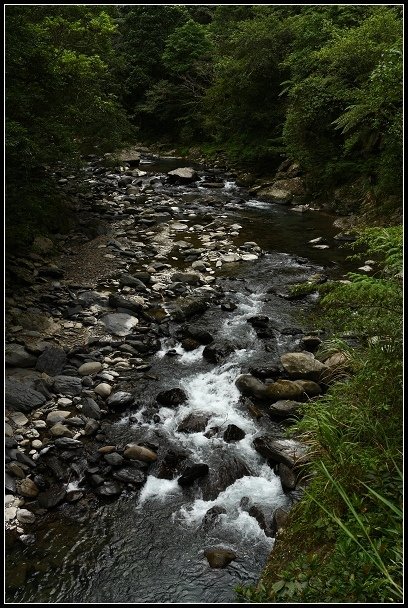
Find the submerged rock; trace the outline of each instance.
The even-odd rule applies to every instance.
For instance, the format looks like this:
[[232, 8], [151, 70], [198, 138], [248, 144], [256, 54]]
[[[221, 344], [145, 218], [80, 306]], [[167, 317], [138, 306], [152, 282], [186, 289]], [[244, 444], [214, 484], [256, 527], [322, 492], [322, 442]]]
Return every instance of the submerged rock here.
[[237, 554], [231, 550], [224, 548], [209, 548], [204, 550], [204, 554], [207, 559], [209, 564], [211, 568], [224, 568], [230, 563], [237, 558]]

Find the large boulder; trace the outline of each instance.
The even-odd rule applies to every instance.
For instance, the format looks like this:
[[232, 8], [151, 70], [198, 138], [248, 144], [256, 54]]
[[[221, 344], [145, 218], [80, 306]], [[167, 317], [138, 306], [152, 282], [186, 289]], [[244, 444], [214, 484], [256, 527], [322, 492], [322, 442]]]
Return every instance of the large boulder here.
[[188, 397], [186, 393], [182, 389], [177, 387], [178, 388], [173, 388], [168, 390], [162, 391], [156, 396], [156, 401], [160, 404], [167, 407], [176, 407], [180, 405], [186, 401]]
[[321, 377], [323, 371], [327, 369], [327, 366], [316, 359], [312, 353], [304, 351], [306, 352], [299, 352], [287, 353], [281, 356], [281, 363], [286, 373], [292, 378], [313, 380], [318, 382]]
[[303, 179], [300, 177], [291, 177], [293, 178], [282, 179], [276, 180], [273, 185], [274, 187], [279, 189], [290, 193], [295, 196], [303, 196], [305, 193], [305, 189]]
[[211, 363], [215, 363], [216, 364], [225, 359], [232, 353], [235, 351], [236, 347], [232, 342], [226, 340], [221, 342], [216, 343], [212, 343], [208, 345], [204, 348], [203, 355], [204, 359]]
[[17, 344], [7, 344], [5, 348], [5, 364], [9, 366], [24, 368], [27, 367], [34, 367], [37, 361], [37, 357], [29, 353], [25, 350], [24, 346]]
[[61, 373], [65, 365], [67, 357], [65, 352], [62, 348], [55, 346], [47, 346], [39, 357], [36, 363], [36, 369], [41, 372], [45, 373], [50, 376], [55, 376]]
[[189, 167], [182, 167], [184, 168], [179, 168], [171, 171], [167, 173], [169, 182], [172, 183], [190, 183], [196, 181], [198, 178], [198, 174], [193, 168]]
[[185, 297], [181, 297], [176, 300], [173, 305], [171, 315], [175, 321], [185, 321], [193, 317], [201, 315], [206, 311], [208, 307], [208, 303], [205, 298], [201, 297], [193, 296], [187, 296]]
[[205, 549], [204, 554], [207, 559], [209, 564], [211, 568], [224, 568], [230, 563], [238, 557], [232, 550], [220, 547], [222, 548], [211, 548]]
[[114, 154], [114, 157], [120, 162], [126, 163], [131, 167], [136, 167], [140, 164], [141, 155], [139, 151], [133, 148], [130, 148]]
[[29, 412], [33, 409], [39, 407], [45, 403], [46, 399], [44, 395], [28, 386], [27, 384], [12, 380], [7, 379], [5, 383], [5, 407], [14, 410], [22, 412]]
[[304, 463], [308, 461], [307, 447], [299, 442], [291, 439], [279, 439], [266, 435], [255, 437], [253, 443], [255, 450], [270, 461], [277, 464], [282, 463], [286, 465], [290, 468]]
[[131, 333], [133, 328], [139, 323], [138, 319], [131, 315], [124, 313], [110, 313], [101, 318], [101, 320], [105, 327], [108, 332], [118, 336], [125, 336]]
[[207, 501], [216, 499], [218, 495], [237, 480], [245, 476], [251, 476], [252, 472], [243, 460], [228, 452], [220, 449], [218, 461], [219, 466], [216, 468], [212, 467], [208, 477], [200, 481], [199, 484], [202, 490], [202, 498]]
[[267, 187], [259, 190], [258, 194], [263, 197], [270, 201], [275, 203], [286, 204], [290, 204], [293, 198], [293, 194], [290, 192], [274, 186], [270, 186], [272, 187]]
[[187, 417], [182, 420], [177, 429], [178, 432], [191, 433], [204, 432], [206, 428], [210, 416], [207, 414], [192, 412]]
[[261, 381], [250, 374], [242, 374], [236, 379], [235, 383], [238, 389], [244, 396], [251, 397], [262, 400], [266, 398], [266, 392], [267, 386]]

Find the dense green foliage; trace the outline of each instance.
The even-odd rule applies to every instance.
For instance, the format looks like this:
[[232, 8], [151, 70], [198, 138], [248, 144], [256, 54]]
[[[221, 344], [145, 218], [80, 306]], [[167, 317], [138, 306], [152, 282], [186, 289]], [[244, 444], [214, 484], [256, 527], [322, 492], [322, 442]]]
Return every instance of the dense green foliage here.
[[206, 7], [127, 7], [123, 9], [122, 48], [122, 67], [126, 84], [125, 100], [144, 136], [185, 144], [201, 142], [205, 150], [222, 151], [242, 165], [274, 170], [285, 154], [297, 160], [306, 172], [309, 188], [317, 194], [326, 194], [339, 185], [361, 178], [364, 189], [379, 197], [401, 194], [402, 160], [402, 19], [400, 7], [390, 6], [304, 6], [220, 5], [200, 11]]
[[112, 41], [117, 31], [111, 7], [73, 6], [16, 6], [6, 7], [6, 150], [7, 206], [8, 238], [28, 239], [34, 227], [52, 227], [61, 209], [55, 202], [56, 195], [52, 191], [52, 182], [47, 175], [47, 169], [59, 161], [73, 162], [80, 153], [111, 149], [118, 145], [129, 126], [117, 100], [117, 88], [110, 77], [115, 60]]
[[[245, 600], [257, 602], [396, 602], [402, 599], [402, 442], [403, 415], [402, 394], [402, 230], [400, 226], [387, 229], [370, 229], [363, 232], [356, 244], [365, 247], [365, 255], [376, 257], [381, 270], [371, 277], [355, 274], [349, 275], [350, 283], [333, 283], [320, 286], [322, 319], [340, 334], [351, 334], [359, 339], [360, 347], [352, 349], [341, 339], [323, 346], [319, 355], [340, 349], [347, 354], [347, 362], [338, 382], [331, 387], [324, 397], [312, 401], [304, 407], [304, 418], [289, 431], [309, 444], [314, 456], [308, 471], [313, 473], [302, 501], [294, 511], [285, 535], [272, 554], [259, 588], [239, 589]], [[284, 555], [287, 547], [297, 547], [295, 556]]]

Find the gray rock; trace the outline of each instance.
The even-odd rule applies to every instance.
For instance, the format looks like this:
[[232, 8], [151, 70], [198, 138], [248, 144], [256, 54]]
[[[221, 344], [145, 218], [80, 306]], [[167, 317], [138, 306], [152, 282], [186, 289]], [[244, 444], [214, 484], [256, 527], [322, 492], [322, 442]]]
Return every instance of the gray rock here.
[[285, 419], [291, 417], [299, 417], [299, 409], [302, 405], [298, 402], [290, 400], [281, 400], [276, 402], [268, 407], [268, 413], [271, 417], [279, 419]]
[[62, 437], [55, 440], [55, 446], [60, 449], [72, 449], [83, 448], [83, 445], [81, 441], [71, 438], [66, 437]]
[[95, 304], [101, 307], [108, 307], [108, 296], [95, 291], [89, 290], [91, 291], [85, 291], [81, 293], [78, 297], [78, 303], [88, 308]]
[[101, 383], [95, 387], [94, 392], [100, 396], [104, 398], [109, 396], [112, 392], [112, 388], [109, 384], [105, 383]]
[[5, 364], [9, 366], [24, 368], [29, 367], [34, 367], [37, 361], [37, 357], [33, 355], [28, 353], [22, 345], [16, 344], [8, 344], [5, 348]]
[[198, 285], [201, 283], [201, 279], [200, 275], [196, 273], [180, 272], [175, 272], [172, 276], [172, 281], [175, 282], [180, 282], [185, 283], [189, 285]]
[[245, 476], [250, 476], [253, 474], [245, 462], [233, 454], [219, 447], [219, 454], [217, 459], [218, 467], [212, 469], [207, 477], [199, 481], [199, 485], [202, 491], [202, 498], [206, 501], [216, 499], [218, 495], [237, 480]]
[[[147, 290], [145, 283], [137, 277], [125, 273], [124, 272], [119, 279], [119, 284], [122, 286], [128, 286], [133, 288], [137, 290], [138, 291], [146, 292]], [[150, 279], [150, 274], [149, 276], [149, 281]]]
[[50, 428], [50, 434], [54, 437], [72, 437], [73, 433], [71, 432], [67, 426], [58, 422]]
[[293, 194], [287, 190], [282, 189], [274, 186], [265, 188], [258, 191], [259, 195], [275, 203], [288, 204], [293, 200]]
[[11, 426], [7, 423], [5, 423], [4, 426], [4, 433], [6, 437], [12, 437], [13, 435], [13, 430]]
[[178, 480], [178, 484], [183, 487], [188, 487], [192, 485], [197, 479], [207, 476], [209, 472], [209, 468], [207, 464], [202, 463], [198, 463], [187, 467], [182, 474]]
[[95, 401], [95, 400], [89, 397], [84, 397], [81, 399], [82, 409], [82, 414], [88, 418], [91, 418], [96, 420], [100, 420], [102, 414], [99, 405]]
[[104, 455], [104, 459], [109, 465], [114, 466], [118, 466], [123, 465], [125, 461], [123, 457], [119, 454], [117, 452], [113, 452], [113, 453], [106, 454]]
[[40, 505], [44, 508], [51, 508], [56, 506], [61, 503], [64, 499], [66, 495], [66, 491], [65, 487], [58, 484], [54, 484], [48, 489], [44, 492], [41, 492], [38, 496], [38, 501]]
[[81, 394], [82, 389], [82, 385], [80, 377], [61, 375], [57, 375], [54, 379], [53, 389], [55, 393], [72, 396], [76, 396]]
[[6, 472], [4, 482], [5, 488], [8, 492], [15, 493], [16, 491], [16, 481], [10, 474]]
[[29, 478], [25, 478], [17, 484], [18, 489], [18, 493], [22, 496], [27, 497], [34, 497], [38, 495], [39, 489], [35, 482]]
[[167, 407], [176, 407], [184, 403], [187, 399], [187, 394], [180, 388], [173, 388], [168, 390], [162, 391], [156, 396], [156, 400], [158, 403]]
[[178, 432], [189, 433], [194, 433], [201, 432], [205, 431], [206, 426], [208, 421], [210, 417], [208, 414], [203, 414], [192, 412], [187, 417], [182, 420], [177, 429]]
[[119, 496], [121, 493], [123, 488], [121, 484], [116, 481], [106, 481], [95, 490], [96, 494], [100, 496], [106, 497], [110, 497]]
[[104, 324], [107, 331], [115, 335], [120, 336], [125, 336], [131, 333], [133, 328], [139, 323], [138, 319], [131, 315], [124, 313], [110, 313], [101, 318], [102, 323]]
[[244, 431], [234, 424], [229, 424], [231, 425], [228, 425], [223, 435], [224, 440], [228, 443], [234, 441], [238, 441], [244, 438], [246, 434], [245, 433]]
[[113, 473], [113, 477], [119, 481], [133, 484], [137, 486], [143, 485], [146, 479], [145, 474], [139, 469], [131, 467], [125, 467], [118, 470]]
[[124, 296], [120, 294], [110, 294], [109, 299], [109, 303], [112, 308], [121, 308], [139, 314], [143, 312], [145, 308], [145, 301], [143, 297], [138, 295], [134, 295]]
[[208, 306], [208, 302], [203, 298], [191, 296], [186, 297], [177, 299], [174, 304], [174, 307], [171, 314], [174, 320], [179, 321], [184, 321], [196, 316], [203, 314], [207, 310]]
[[84, 432], [85, 436], [89, 436], [95, 433], [99, 428], [99, 424], [95, 419], [91, 419], [86, 422], [84, 429]]
[[63, 349], [58, 347], [52, 346], [47, 346], [42, 353], [38, 358], [36, 365], [36, 369], [41, 372], [45, 372], [48, 376], [55, 376], [61, 373], [65, 365], [67, 359], [66, 354]]
[[16, 516], [17, 516], [17, 520], [21, 523], [27, 523], [25, 524], [33, 523], [36, 519], [34, 514], [30, 511], [26, 509], [24, 509], [18, 508]]
[[226, 340], [218, 343], [213, 343], [208, 345], [204, 348], [203, 355], [204, 359], [212, 363], [218, 363], [228, 357], [231, 353], [235, 351], [236, 347], [232, 342]]
[[183, 336], [191, 338], [203, 345], [211, 344], [214, 340], [213, 336], [206, 330], [201, 327], [189, 325], [183, 328]]
[[12, 420], [18, 427], [22, 427], [24, 426], [28, 423], [28, 419], [23, 413], [19, 412], [14, 412], [10, 414], [11, 421]]
[[29, 387], [27, 384], [13, 380], [7, 379], [5, 383], [5, 407], [22, 412], [28, 412], [44, 404], [46, 400], [45, 396], [39, 392]]
[[170, 183], [189, 183], [197, 180], [198, 176], [197, 172], [191, 167], [182, 167], [184, 168], [179, 168], [171, 171], [167, 173]]
[[122, 391], [118, 391], [111, 394], [108, 398], [106, 402], [107, 405], [112, 408], [124, 408], [129, 406], [134, 403], [134, 396], [130, 393]]
[[299, 353], [287, 353], [281, 356], [281, 362], [285, 370], [290, 377], [298, 379], [306, 379], [318, 381], [320, 378], [323, 371], [327, 369], [325, 365], [316, 359], [312, 353], [308, 352], [303, 352]]
[[69, 417], [71, 412], [67, 410], [56, 410], [49, 412], [47, 415], [46, 422], [50, 425], [54, 425], [64, 420], [68, 417]]
[[286, 465], [290, 468], [307, 462], [308, 458], [308, 450], [306, 446], [292, 439], [278, 439], [265, 435], [254, 438], [253, 442], [254, 448], [264, 457], [277, 464], [282, 463]]
[[90, 361], [92, 362], [87, 362], [83, 364], [78, 368], [78, 372], [81, 376], [85, 376], [95, 374], [101, 370], [102, 368], [102, 363], [95, 361]]
[[296, 488], [297, 476], [292, 468], [289, 467], [285, 464], [281, 462], [278, 466], [278, 473], [281, 481], [282, 487], [285, 492], [292, 491]]

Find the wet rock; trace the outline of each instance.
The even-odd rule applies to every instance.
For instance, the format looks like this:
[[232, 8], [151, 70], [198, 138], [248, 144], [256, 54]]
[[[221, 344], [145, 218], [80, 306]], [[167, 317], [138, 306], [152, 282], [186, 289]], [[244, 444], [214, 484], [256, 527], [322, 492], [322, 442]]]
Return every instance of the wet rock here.
[[266, 386], [266, 390], [264, 396], [265, 399], [270, 401], [289, 400], [303, 400], [305, 397], [305, 393], [302, 386], [295, 381], [291, 381], [283, 379], [280, 379]]
[[102, 415], [101, 411], [99, 406], [94, 399], [88, 397], [84, 397], [81, 399], [82, 411], [81, 409], [82, 414], [88, 418], [94, 419], [99, 421]]
[[186, 337], [192, 338], [200, 344], [205, 345], [211, 344], [214, 340], [213, 336], [206, 330], [204, 328], [196, 326], [189, 325], [182, 328], [183, 335]]
[[37, 361], [37, 357], [27, 352], [23, 345], [15, 344], [8, 344], [5, 348], [5, 364], [9, 366], [24, 368], [29, 367], [34, 367]]
[[110, 313], [101, 318], [102, 323], [104, 324], [107, 331], [115, 335], [120, 336], [125, 336], [132, 332], [132, 330], [139, 322], [137, 318], [128, 314], [124, 313]]
[[254, 438], [253, 445], [256, 451], [272, 462], [277, 464], [282, 463], [286, 465], [290, 468], [305, 463], [308, 459], [306, 446], [292, 439], [278, 439], [266, 435], [265, 435]]
[[4, 510], [4, 514], [5, 520], [6, 522], [11, 521], [16, 518], [17, 512], [17, 507], [15, 506], [9, 506], [11, 507], [6, 507]]
[[254, 397], [261, 400], [266, 398], [267, 385], [266, 385], [258, 379], [249, 374], [242, 374], [237, 379], [235, 383], [239, 391], [245, 396]]
[[293, 198], [293, 194], [290, 192], [274, 186], [270, 187], [264, 188], [258, 191], [258, 195], [263, 197], [272, 202], [276, 203], [289, 204]]
[[37, 485], [28, 477], [17, 483], [17, 488], [18, 492], [21, 496], [30, 497], [34, 497], [38, 495], [39, 489]]
[[6, 467], [7, 471], [14, 475], [14, 476], [19, 478], [22, 479], [25, 477], [25, 473], [22, 469], [17, 463], [17, 462], [13, 461], [6, 465]]
[[128, 444], [125, 449], [123, 453], [125, 458], [135, 460], [139, 460], [143, 462], [147, 462], [149, 463], [157, 461], [157, 454], [152, 450], [140, 445], [134, 444]]
[[288, 492], [293, 491], [296, 487], [297, 480], [297, 476], [292, 468], [289, 467], [285, 464], [281, 462], [278, 466], [278, 472], [284, 492]]
[[279, 419], [294, 418], [298, 418], [300, 415], [299, 409], [301, 408], [301, 403], [295, 401], [289, 400], [281, 400], [276, 402], [268, 407], [268, 414], [273, 418]]
[[124, 467], [112, 473], [115, 480], [127, 483], [130, 483], [137, 486], [141, 486], [145, 483], [146, 477], [144, 473], [140, 469], [131, 467]]
[[28, 419], [23, 413], [19, 412], [13, 412], [9, 416], [14, 423], [19, 427], [23, 427], [24, 426], [28, 423]]
[[63, 501], [66, 495], [66, 490], [64, 486], [59, 484], [54, 484], [48, 489], [44, 492], [41, 492], [38, 496], [38, 502], [42, 507], [47, 509], [55, 507]]
[[121, 308], [137, 314], [143, 313], [145, 306], [145, 301], [143, 297], [135, 295], [124, 296], [120, 294], [109, 294], [109, 305], [114, 308]]
[[202, 521], [201, 527], [203, 531], [207, 532], [217, 524], [220, 519], [220, 516], [227, 513], [227, 510], [223, 507], [215, 505], [206, 512]]
[[95, 490], [95, 491], [98, 496], [107, 497], [111, 497], [118, 496], [122, 493], [123, 487], [121, 483], [117, 481], [106, 481]]
[[275, 532], [275, 535], [279, 533], [284, 527], [288, 518], [289, 514], [289, 513], [280, 507], [274, 512], [273, 519], [273, 528]]
[[264, 532], [266, 536], [270, 537], [274, 537], [274, 533], [273, 526], [268, 523], [267, 518], [261, 507], [257, 505], [253, 505], [248, 509], [248, 514], [254, 518], [257, 522], [259, 526]]
[[90, 436], [97, 432], [99, 428], [99, 423], [97, 420], [93, 419], [89, 419], [86, 423], [84, 427], [84, 432], [85, 436]]
[[194, 350], [200, 346], [199, 342], [191, 338], [186, 338], [181, 342], [181, 346], [182, 346], [184, 350], [189, 351], [187, 352]]
[[226, 341], [222, 341], [224, 342], [214, 343], [206, 346], [203, 352], [203, 356], [208, 362], [216, 364], [228, 357], [231, 353], [235, 351], [236, 346], [232, 342]]
[[156, 396], [156, 401], [160, 404], [167, 407], [176, 407], [180, 405], [186, 401], [188, 397], [186, 393], [180, 388], [173, 388], [168, 390], [162, 391]]
[[82, 376], [92, 375], [97, 373], [98, 372], [102, 369], [102, 363], [95, 361], [90, 361], [92, 362], [87, 362], [81, 365], [78, 369], [78, 373]]
[[12, 437], [13, 435], [13, 430], [11, 426], [7, 423], [5, 423], [4, 426], [4, 433], [6, 437]]
[[221, 303], [221, 309], [225, 311], [230, 312], [234, 311], [237, 307], [237, 306], [234, 302], [230, 301], [225, 301]]
[[223, 435], [224, 440], [228, 443], [234, 441], [238, 441], [244, 438], [245, 436], [245, 432], [237, 426], [235, 424], [232, 424], [228, 425]]
[[114, 409], [119, 409], [128, 407], [134, 403], [134, 396], [130, 393], [123, 391], [118, 391], [111, 394], [108, 398], [106, 402], [108, 406]]
[[183, 487], [188, 487], [192, 485], [197, 479], [204, 477], [209, 474], [209, 468], [207, 464], [202, 463], [198, 463], [190, 466], [186, 468], [181, 476], [178, 480], [178, 484]]
[[202, 496], [204, 500], [212, 500], [216, 499], [218, 495], [237, 480], [243, 477], [252, 475], [251, 471], [245, 463], [246, 462], [220, 448], [218, 461], [219, 465], [217, 469], [212, 468], [207, 478], [200, 481], [199, 484], [202, 490]]
[[71, 450], [79, 448], [83, 448], [81, 441], [71, 438], [66, 437], [62, 437], [55, 440], [55, 446], [60, 449], [69, 450]]
[[43, 372], [50, 376], [55, 376], [61, 373], [66, 363], [67, 357], [65, 351], [61, 348], [53, 346], [47, 346], [42, 353], [38, 358], [36, 365], [36, 369], [41, 372]]
[[6, 408], [22, 412], [28, 412], [44, 404], [46, 400], [45, 396], [39, 392], [31, 388], [25, 383], [12, 380], [6, 379], [5, 386], [5, 404]]
[[273, 365], [266, 367], [253, 367], [249, 368], [250, 374], [256, 378], [262, 380], [269, 379], [273, 379], [277, 378], [282, 375], [282, 369], [277, 365]]
[[121, 466], [125, 461], [123, 457], [119, 454], [116, 452], [112, 452], [114, 453], [106, 454], [104, 455], [104, 459], [109, 465], [114, 466]]
[[189, 167], [184, 167], [182, 168], [176, 169], [167, 173], [169, 183], [179, 184], [195, 182], [198, 178], [198, 174], [193, 168]]
[[261, 315], [251, 317], [247, 319], [248, 324], [249, 322], [253, 327], [260, 328], [264, 328], [268, 326], [269, 322], [269, 317]]
[[201, 432], [205, 431], [210, 416], [206, 414], [203, 414], [192, 412], [187, 417], [182, 420], [177, 429], [178, 432], [189, 433], [194, 433]]
[[168, 449], [164, 455], [159, 458], [155, 465], [154, 472], [152, 472], [157, 478], [166, 479], [173, 479], [179, 472], [180, 467], [187, 457], [187, 453], [185, 451], [173, 449]]
[[81, 379], [74, 376], [58, 375], [54, 377], [53, 392], [65, 395], [74, 396], [80, 395], [82, 390], [82, 386]]
[[206, 557], [211, 568], [224, 568], [230, 564], [233, 560], [237, 559], [236, 553], [228, 549], [224, 548], [209, 548], [204, 551], [205, 558]]
[[323, 371], [326, 370], [326, 366], [315, 358], [313, 354], [308, 352], [303, 352], [301, 353], [287, 353], [281, 356], [281, 362], [285, 370], [290, 377], [298, 379], [306, 379], [318, 381]]
[[203, 298], [191, 296], [186, 297], [177, 299], [174, 304], [174, 308], [171, 313], [172, 316], [175, 321], [185, 321], [195, 316], [201, 315], [207, 310], [208, 306], [208, 302]]

